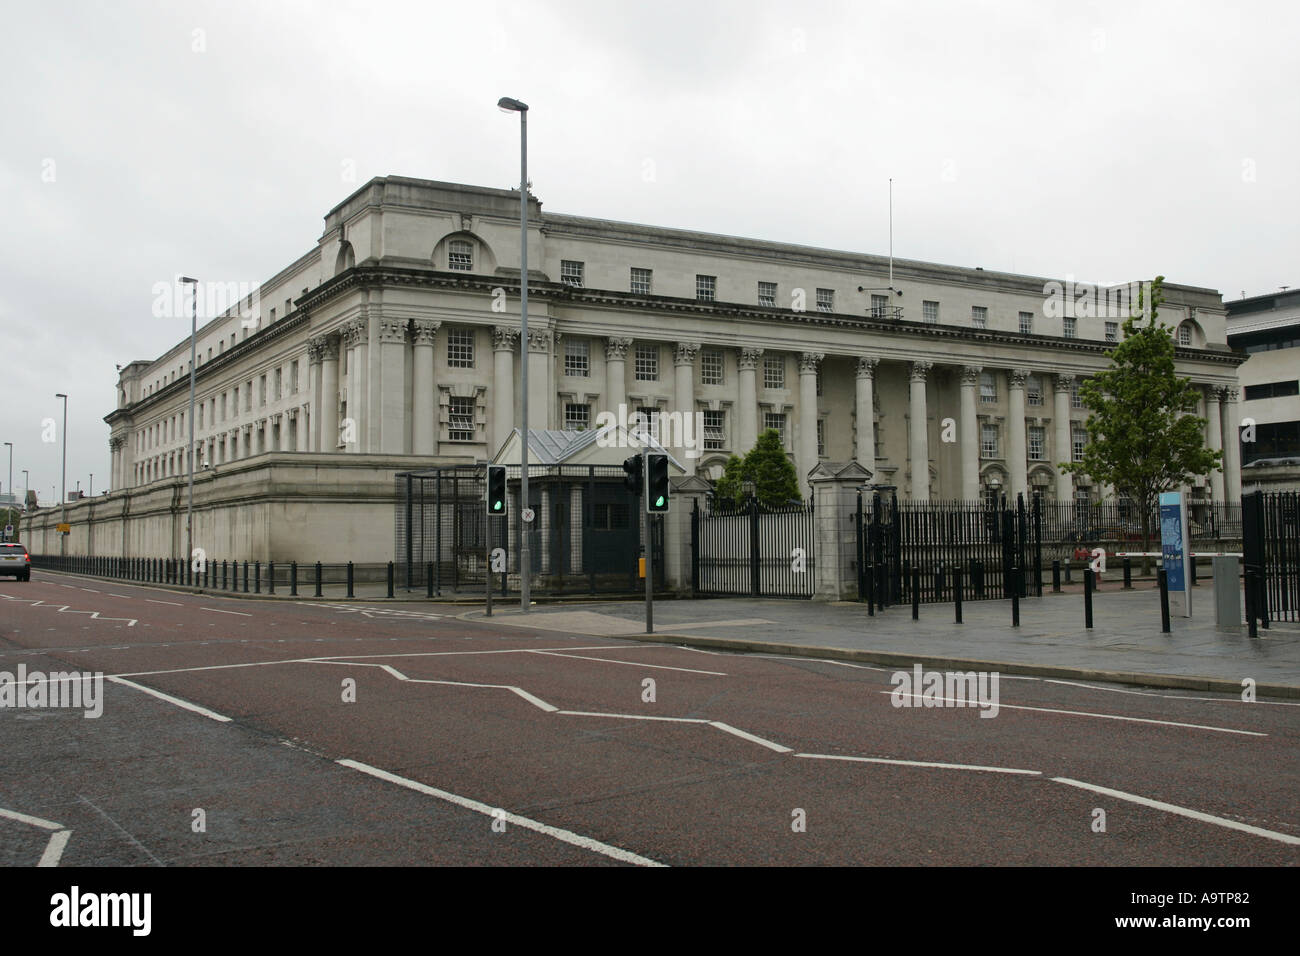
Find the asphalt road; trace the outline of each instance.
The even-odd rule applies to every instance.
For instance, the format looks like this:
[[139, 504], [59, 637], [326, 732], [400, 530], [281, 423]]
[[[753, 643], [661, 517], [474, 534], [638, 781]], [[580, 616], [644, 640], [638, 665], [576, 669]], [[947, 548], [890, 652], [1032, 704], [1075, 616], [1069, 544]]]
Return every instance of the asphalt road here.
[[29, 584], [0, 579], [0, 673], [103, 672], [102, 716], [66, 708], [0, 707], [0, 862], [9, 865], [546, 865], [839, 864], [1184, 866], [1297, 864], [1300, 852], [1300, 704], [1002, 676], [995, 718], [974, 707], [894, 707], [892, 669], [814, 660], [726, 654], [459, 619], [447, 605], [245, 601], [37, 572]]

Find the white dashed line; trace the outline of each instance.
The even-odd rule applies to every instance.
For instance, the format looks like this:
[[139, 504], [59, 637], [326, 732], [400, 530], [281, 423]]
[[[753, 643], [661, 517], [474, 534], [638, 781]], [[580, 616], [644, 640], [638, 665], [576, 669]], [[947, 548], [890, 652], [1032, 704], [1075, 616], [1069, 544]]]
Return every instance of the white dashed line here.
[[201, 706], [119, 677], [108, 677], [110, 681], [134, 688], [162, 700], [191, 711], [219, 722], [230, 722], [231, 718], [219, 714]]
[[36, 866], [40, 867], [57, 867], [67, 843], [72, 835], [72, 831], [64, 829], [53, 833], [40, 860]]
[[1022, 769], [936, 762], [914, 761], [896, 759], [861, 757], [842, 755], [834, 755], [799, 753], [795, 757], [814, 759], [869, 763], [929, 768], [966, 770], [1024, 775], [1041, 775], [1041, 771]]
[[253, 616], [251, 613], [241, 612], [205, 607], [201, 607], [200, 610], [243, 616], [247, 616], [249, 617]]
[[772, 742], [719, 721], [709, 721], [710, 725], [725, 732], [760, 745], [779, 753], [792, 753], [792, 748]]
[[148, 603], [152, 603], [165, 605], [176, 606], [184, 606], [183, 604], [176, 602], [165, 601], [152, 599], [145, 599]]
[[662, 665], [647, 664], [635, 661], [625, 661], [600, 658], [564, 653], [540, 650], [531, 650], [527, 653], [571, 659], [590, 661], [627, 666], [631, 666], [649, 669], [659, 669], [715, 676], [727, 676], [725, 673]]

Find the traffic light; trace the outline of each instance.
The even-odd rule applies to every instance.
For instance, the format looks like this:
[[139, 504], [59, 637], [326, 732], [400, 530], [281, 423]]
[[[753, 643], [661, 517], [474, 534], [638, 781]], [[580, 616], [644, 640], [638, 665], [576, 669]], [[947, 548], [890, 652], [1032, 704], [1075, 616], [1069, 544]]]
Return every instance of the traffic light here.
[[649, 454], [647, 457], [646, 494], [646, 511], [651, 514], [669, 512], [669, 495], [670, 491], [668, 465], [668, 456], [664, 454]]
[[624, 460], [623, 465], [625, 487], [632, 493], [639, 496], [643, 486], [642, 457], [637, 454]]
[[507, 514], [507, 491], [506, 466], [488, 466], [487, 511], [489, 515], [501, 516]]

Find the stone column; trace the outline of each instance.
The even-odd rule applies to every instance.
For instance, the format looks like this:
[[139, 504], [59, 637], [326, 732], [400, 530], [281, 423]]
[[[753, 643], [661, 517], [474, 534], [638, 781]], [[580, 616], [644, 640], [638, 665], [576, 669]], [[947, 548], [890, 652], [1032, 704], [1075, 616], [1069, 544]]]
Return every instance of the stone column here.
[[316, 369], [315, 379], [314, 400], [318, 412], [316, 418], [316, 429], [313, 435], [313, 450], [332, 452], [336, 450], [338, 431], [338, 361], [334, 335], [321, 335], [311, 339], [309, 343], [310, 364]]
[[825, 354], [814, 352], [802, 352], [800, 358], [799, 387], [799, 411], [800, 433], [797, 456], [799, 482], [805, 498], [812, 496], [809, 482], [809, 474], [819, 461], [817, 438], [818, 409], [816, 388], [818, 369]]
[[[626, 351], [632, 346], [633, 339], [611, 337], [606, 340], [606, 383], [605, 388], [606, 408], [619, 418], [619, 405], [626, 405]], [[626, 418], [630, 418], [633, 410], [629, 409]]]
[[1224, 456], [1224, 466], [1225, 502], [1232, 505], [1240, 504], [1241, 498], [1240, 420], [1238, 416], [1238, 398], [1239, 392], [1237, 388], [1224, 388], [1221, 393], [1221, 426]]
[[[1223, 436], [1218, 388], [1209, 387], [1205, 392], [1207, 415], [1207, 444], [1210, 449], [1223, 452]], [[1215, 503], [1224, 502], [1225, 486], [1225, 473], [1221, 470], [1212, 470], [1209, 477], [1211, 492], [1211, 500]]]
[[979, 500], [979, 424], [977, 414], [977, 390], [982, 366], [964, 366], [961, 371], [960, 388], [960, 439], [962, 498], [967, 501]]
[[736, 454], [743, 457], [756, 443], [758, 435], [756, 368], [764, 349], [744, 348], [739, 351], [738, 362], [737, 439], [734, 450]]
[[554, 403], [554, 392], [551, 387], [551, 348], [553, 340], [553, 332], [545, 329], [530, 329], [528, 336], [528, 375], [529, 429], [551, 429], [551, 409]]
[[933, 363], [926, 361], [915, 361], [910, 364], [909, 439], [909, 459], [911, 470], [910, 499], [914, 501], [925, 501], [929, 499], [927, 399], [926, 390], [927, 375]]
[[493, 327], [494, 373], [492, 389], [493, 447], [488, 449], [490, 458], [507, 442], [516, 422], [515, 389], [515, 364], [514, 359], [518, 344], [519, 330], [508, 326]]
[[[695, 475], [698, 455], [702, 447], [703, 437], [695, 427], [694, 389], [693, 374], [695, 357], [700, 346], [696, 341], [676, 344], [674, 360], [675, 405], [681, 417], [680, 437], [691, 440], [693, 446], [677, 451], [669, 450], [683, 465], [686, 475]], [[661, 438], [668, 437], [666, 430], [661, 429]]]
[[1028, 371], [1024, 369], [1011, 369], [1009, 373], [1009, 389], [1007, 465], [1009, 474], [1010, 498], [1013, 502], [1022, 494], [1028, 502], [1027, 453], [1025, 410], [1025, 388]]
[[351, 435], [352, 440], [347, 442], [347, 451], [356, 452], [368, 450], [365, 442], [367, 429], [363, 410], [366, 406], [367, 356], [368, 349], [366, 320], [355, 319], [340, 328], [343, 347], [347, 354], [347, 378], [346, 382], [347, 402], [347, 420], [341, 423], [345, 436]]
[[407, 320], [382, 317], [379, 321], [380, 377], [380, 435], [371, 434], [367, 442], [360, 446], [372, 453], [403, 454], [408, 452], [406, 427], [409, 389], [406, 379], [406, 358]]
[[1074, 381], [1074, 375], [1057, 374], [1054, 381], [1054, 409], [1056, 477], [1056, 498], [1058, 502], [1071, 502], [1073, 497], [1073, 476], [1061, 468], [1059, 464], [1072, 462], [1073, 458], [1071, 427], [1071, 393]]
[[415, 319], [412, 328], [413, 355], [412, 364], [412, 454], [433, 456], [436, 452], [436, 410], [434, 376], [434, 341], [440, 325], [437, 321]]
[[855, 414], [856, 460], [865, 469], [874, 474], [875, 470], [876, 445], [874, 419], [874, 375], [878, 362], [877, 357], [858, 357], [857, 366], [855, 396]]

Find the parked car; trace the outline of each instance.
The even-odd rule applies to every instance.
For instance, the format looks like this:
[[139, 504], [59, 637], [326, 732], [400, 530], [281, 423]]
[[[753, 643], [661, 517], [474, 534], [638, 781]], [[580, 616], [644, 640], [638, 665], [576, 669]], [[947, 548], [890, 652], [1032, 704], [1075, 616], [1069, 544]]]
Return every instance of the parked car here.
[[31, 560], [26, 548], [21, 543], [0, 542], [0, 576], [13, 576], [23, 581], [29, 581], [31, 574]]

